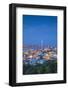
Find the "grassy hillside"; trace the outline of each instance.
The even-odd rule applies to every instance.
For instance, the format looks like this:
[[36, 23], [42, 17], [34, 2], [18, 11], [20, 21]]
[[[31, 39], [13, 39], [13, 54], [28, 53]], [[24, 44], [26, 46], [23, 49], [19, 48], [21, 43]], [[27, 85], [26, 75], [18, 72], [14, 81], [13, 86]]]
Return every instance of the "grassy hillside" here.
[[23, 64], [23, 73], [24, 75], [37, 74], [42, 74], [53, 73], [57, 73], [57, 60], [51, 60], [46, 62], [45, 62], [42, 64], [31, 65], [29, 64]]

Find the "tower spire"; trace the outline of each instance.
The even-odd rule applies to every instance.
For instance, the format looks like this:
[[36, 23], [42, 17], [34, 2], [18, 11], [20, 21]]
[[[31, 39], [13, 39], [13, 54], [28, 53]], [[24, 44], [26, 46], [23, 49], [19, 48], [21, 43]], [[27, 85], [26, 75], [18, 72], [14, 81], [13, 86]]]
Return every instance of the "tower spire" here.
[[41, 40], [41, 51], [43, 48], [43, 40]]

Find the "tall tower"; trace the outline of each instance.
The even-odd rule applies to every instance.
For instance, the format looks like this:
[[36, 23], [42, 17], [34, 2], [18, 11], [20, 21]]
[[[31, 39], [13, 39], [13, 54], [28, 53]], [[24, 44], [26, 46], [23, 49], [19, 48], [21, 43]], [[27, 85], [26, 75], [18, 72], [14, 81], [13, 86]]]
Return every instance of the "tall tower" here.
[[41, 50], [43, 50], [43, 40], [41, 40]]

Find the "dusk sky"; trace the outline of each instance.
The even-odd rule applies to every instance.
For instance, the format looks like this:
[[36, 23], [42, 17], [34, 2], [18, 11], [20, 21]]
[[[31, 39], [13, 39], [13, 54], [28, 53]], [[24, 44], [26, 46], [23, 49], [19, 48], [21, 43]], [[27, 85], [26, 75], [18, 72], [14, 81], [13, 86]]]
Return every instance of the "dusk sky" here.
[[38, 16], [34, 15], [36, 16], [32, 15], [24, 15], [23, 18], [23, 22], [22, 20], [23, 24], [22, 22], [23, 26], [23, 30], [24, 42], [25, 45], [34, 45], [32, 44], [36, 45], [34, 44], [38, 45], [42, 42], [40, 41], [43, 41], [43, 44], [46, 45], [57, 46], [57, 16]]

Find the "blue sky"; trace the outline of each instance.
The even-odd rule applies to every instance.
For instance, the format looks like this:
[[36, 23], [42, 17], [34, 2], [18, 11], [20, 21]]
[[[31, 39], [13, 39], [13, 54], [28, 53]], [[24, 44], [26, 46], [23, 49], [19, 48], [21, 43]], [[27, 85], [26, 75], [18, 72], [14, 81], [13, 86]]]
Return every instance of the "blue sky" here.
[[22, 20], [23, 24], [22, 22], [23, 26], [23, 31], [24, 29], [23, 33], [24, 39], [24, 44], [29, 45], [33, 44], [31, 45], [35, 44], [34, 45], [36, 44], [39, 45], [41, 42], [42, 39], [44, 45], [45, 44], [46, 45], [57, 46], [57, 16], [38, 16], [34, 15], [36, 16], [32, 15], [24, 15], [23, 18], [23, 22]]

